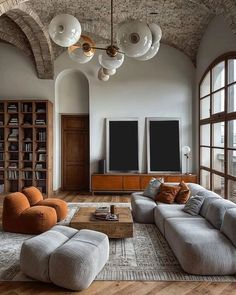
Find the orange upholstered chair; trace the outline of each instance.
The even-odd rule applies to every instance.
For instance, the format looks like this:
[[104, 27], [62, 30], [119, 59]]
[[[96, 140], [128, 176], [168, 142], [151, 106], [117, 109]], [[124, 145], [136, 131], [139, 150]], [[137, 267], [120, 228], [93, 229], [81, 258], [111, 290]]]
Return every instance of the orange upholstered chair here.
[[19, 192], [9, 194], [9, 195], [4, 198], [2, 220], [3, 230], [9, 232], [31, 234], [39, 234], [48, 230], [57, 223], [57, 217], [55, 209], [51, 208], [52, 207], [40, 206], [30, 207], [29, 202], [25, 195]]
[[22, 192], [27, 198], [30, 204], [30, 206], [47, 206], [51, 207], [55, 209], [57, 214], [57, 221], [60, 221], [66, 218], [68, 209], [67, 207], [67, 203], [65, 201], [55, 198], [49, 198], [43, 199], [42, 193], [35, 187], [33, 186], [29, 187], [22, 190]]

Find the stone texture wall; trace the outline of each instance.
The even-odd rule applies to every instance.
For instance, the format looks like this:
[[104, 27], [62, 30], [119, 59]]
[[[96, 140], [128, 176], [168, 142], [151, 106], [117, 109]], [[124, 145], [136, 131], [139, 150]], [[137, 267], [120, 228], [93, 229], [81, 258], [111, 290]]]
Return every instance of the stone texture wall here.
[[[6, 15], [10, 18], [15, 25], [15, 31], [12, 26], [12, 22], [0, 21], [0, 38], [23, 50], [28, 54], [32, 52], [32, 58], [34, 59], [39, 78], [53, 78], [53, 61], [63, 50], [57, 46], [52, 45], [48, 35], [47, 28], [50, 21], [55, 15], [62, 13], [68, 13], [74, 15], [80, 20], [84, 34], [89, 34], [98, 43], [108, 44], [110, 39], [110, 2], [106, 0], [97, 1], [91, 0], [84, 1], [80, 0], [0, 0], [0, 20]], [[232, 31], [236, 34], [236, 0], [164, 0], [160, 1], [152, 0], [116, 0], [114, 3], [114, 31], [115, 33], [120, 23], [128, 19], [138, 19], [150, 23], [155, 22], [161, 26], [163, 33], [162, 42], [183, 51], [195, 64], [197, 51], [203, 34], [207, 26], [214, 16], [219, 15], [223, 15]], [[15, 41], [13, 36], [17, 36]]]

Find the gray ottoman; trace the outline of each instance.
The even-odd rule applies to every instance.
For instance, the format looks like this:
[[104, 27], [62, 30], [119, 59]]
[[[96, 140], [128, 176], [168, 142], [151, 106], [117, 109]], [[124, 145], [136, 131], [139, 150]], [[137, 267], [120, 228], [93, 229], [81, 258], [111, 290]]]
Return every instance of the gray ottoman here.
[[56, 285], [73, 290], [81, 290], [87, 288], [93, 281], [97, 275], [103, 268], [109, 257], [109, 241], [107, 235], [102, 233], [90, 230], [79, 230], [64, 226], [54, 226], [52, 229], [42, 234], [25, 241], [22, 246], [20, 257], [20, 266], [23, 273], [37, 280], [45, 282], [52, 282]]

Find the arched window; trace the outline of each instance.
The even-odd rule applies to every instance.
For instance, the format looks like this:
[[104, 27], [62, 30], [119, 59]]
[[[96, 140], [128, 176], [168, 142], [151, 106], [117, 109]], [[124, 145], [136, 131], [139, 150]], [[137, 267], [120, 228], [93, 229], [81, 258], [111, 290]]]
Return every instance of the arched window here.
[[236, 52], [221, 56], [210, 65], [200, 82], [199, 89], [199, 156], [200, 178], [200, 183], [205, 187], [212, 190], [226, 198], [236, 202]]

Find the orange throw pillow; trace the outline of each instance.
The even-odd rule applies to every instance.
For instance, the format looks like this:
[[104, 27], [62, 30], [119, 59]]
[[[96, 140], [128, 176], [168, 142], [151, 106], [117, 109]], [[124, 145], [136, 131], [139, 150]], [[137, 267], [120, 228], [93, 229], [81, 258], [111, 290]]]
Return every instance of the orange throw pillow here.
[[159, 192], [156, 196], [155, 200], [159, 202], [170, 204], [172, 204], [175, 200], [176, 195], [177, 195], [181, 188], [179, 187], [181, 186], [173, 186], [162, 184], [161, 184]]
[[180, 185], [179, 183], [180, 189], [180, 190], [177, 195], [175, 199], [175, 201], [179, 204], [186, 204], [190, 196], [190, 190], [187, 184], [183, 181], [181, 181]]

